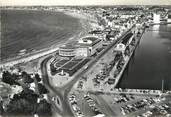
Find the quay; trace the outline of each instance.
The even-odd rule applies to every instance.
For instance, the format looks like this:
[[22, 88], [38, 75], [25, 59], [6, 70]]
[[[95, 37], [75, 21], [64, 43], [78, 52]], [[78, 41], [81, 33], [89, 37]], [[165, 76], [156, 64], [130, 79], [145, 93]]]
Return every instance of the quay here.
[[94, 91], [90, 90], [84, 91], [78, 89], [77, 91], [80, 92], [86, 92], [92, 94], [100, 94], [111, 95], [109, 94], [121, 95], [125, 94], [126, 95], [132, 95], [147, 96], [164, 96], [169, 95], [169, 90], [168, 93], [162, 93], [162, 91], [160, 90], [155, 90], [141, 89], [121, 89], [116, 88], [111, 91]]
[[148, 25], [164, 25], [171, 24], [171, 22], [162, 22], [158, 23], [151, 23]]
[[141, 39], [141, 38], [145, 31], [145, 28], [141, 29], [143, 30], [141, 34], [137, 37], [137, 36], [133, 38], [136, 38], [135, 48], [134, 46], [133, 49], [129, 57], [127, 58], [129, 59], [126, 59], [125, 63], [121, 71], [115, 80], [114, 88], [115, 87], [116, 87], [122, 76], [122, 75], [124, 72], [130, 60], [138, 45]]

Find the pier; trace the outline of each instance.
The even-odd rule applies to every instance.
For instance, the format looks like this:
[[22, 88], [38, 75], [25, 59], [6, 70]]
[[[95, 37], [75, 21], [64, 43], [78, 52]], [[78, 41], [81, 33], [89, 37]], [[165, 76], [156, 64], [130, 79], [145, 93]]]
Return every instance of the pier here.
[[156, 25], [164, 25], [171, 24], [171, 22], [161, 22], [159, 23], [150, 23], [151, 26]]
[[122, 75], [124, 72], [130, 60], [138, 45], [143, 34], [144, 34], [145, 28], [142, 28], [142, 31], [140, 35], [139, 36], [135, 35], [137, 36], [134, 35], [134, 38], [136, 38], [136, 42], [135, 46], [132, 51], [129, 57], [126, 61], [121, 71], [115, 80], [114, 88], [115, 87], [116, 87], [120, 80], [122, 76]]

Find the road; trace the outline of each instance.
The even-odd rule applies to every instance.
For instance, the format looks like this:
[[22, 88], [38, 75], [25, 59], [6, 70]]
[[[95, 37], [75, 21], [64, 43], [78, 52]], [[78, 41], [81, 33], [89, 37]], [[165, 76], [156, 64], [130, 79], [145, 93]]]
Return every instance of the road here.
[[43, 81], [45, 85], [48, 89], [49, 91], [54, 93], [58, 98], [61, 104], [61, 108], [63, 109], [57, 109], [58, 112], [63, 116], [74, 116], [74, 114], [73, 114], [67, 99], [69, 93], [73, 86], [81, 77], [82, 76], [90, 69], [88, 68], [91, 68], [101, 57], [115, 45], [118, 43], [120, 43], [125, 36], [129, 33], [131, 32], [131, 31], [134, 27], [134, 26], [125, 33], [116, 41], [115, 41], [112, 43], [106, 48], [98, 55], [93, 59], [87, 63], [87, 69], [84, 69], [84, 67], [79, 70], [73, 77], [74, 77], [73, 80], [72, 80], [68, 83], [62, 87], [60, 88], [56, 88], [52, 86], [49, 82], [49, 79], [47, 71], [47, 62], [53, 57], [51, 56], [50, 56], [43, 60], [41, 64], [41, 69]]
[[111, 117], [116, 116], [116, 114], [107, 103], [101, 96], [102, 95], [98, 95], [94, 93], [95, 94], [91, 93], [89, 94], [93, 95], [94, 99], [96, 99], [99, 105], [98, 106], [106, 116]]
[[46, 67], [48, 60], [49, 60], [53, 57], [51, 56], [48, 57], [42, 61], [41, 66], [41, 70], [42, 74], [43, 82], [50, 92], [56, 93], [55, 94], [58, 98], [61, 104], [62, 109], [57, 109], [57, 111], [58, 111], [60, 115], [65, 116], [74, 116], [67, 102], [67, 98], [63, 96], [63, 94], [60, 89], [56, 88], [53, 87], [49, 82], [48, 76], [47, 73], [47, 65]]

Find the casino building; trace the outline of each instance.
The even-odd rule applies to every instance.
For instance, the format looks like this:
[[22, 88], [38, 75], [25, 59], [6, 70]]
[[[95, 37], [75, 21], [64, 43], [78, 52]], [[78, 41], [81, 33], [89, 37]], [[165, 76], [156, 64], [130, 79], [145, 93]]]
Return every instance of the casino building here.
[[78, 46], [77, 50], [76, 54], [77, 52], [76, 56], [80, 56], [87, 57], [93, 55], [96, 51], [96, 49], [102, 46], [102, 40], [101, 40], [96, 37], [85, 37], [81, 39], [80, 39], [77, 44], [77, 48]]
[[59, 48], [59, 54], [60, 56], [71, 57], [75, 56], [78, 57], [87, 57], [93, 55], [95, 52], [96, 54], [96, 49], [102, 46], [102, 40], [94, 36], [86, 36], [88, 37], [84, 37], [77, 41], [77, 43], [72, 44], [74, 43], [72, 43], [64, 45]]
[[59, 49], [59, 54], [60, 56], [71, 57], [75, 56], [75, 52], [76, 48], [74, 45], [70, 44], [68, 44], [61, 46]]

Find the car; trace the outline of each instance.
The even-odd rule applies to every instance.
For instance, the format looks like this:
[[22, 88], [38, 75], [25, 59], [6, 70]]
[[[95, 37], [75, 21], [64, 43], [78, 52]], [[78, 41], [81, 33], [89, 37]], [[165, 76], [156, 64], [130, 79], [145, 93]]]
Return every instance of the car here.
[[98, 114], [95, 116], [92, 117], [105, 117], [105, 115], [101, 113], [99, 114]]
[[75, 104], [73, 104], [72, 107], [74, 111], [77, 111], [77, 105]]
[[86, 69], [88, 68], [88, 65], [87, 65], [83, 68]]
[[72, 94], [68, 97], [73, 98], [77, 97], [75, 96], [77, 95]]
[[74, 98], [73, 97], [69, 97], [69, 101], [72, 101]]
[[163, 107], [167, 109], [170, 107], [166, 104], [164, 104]]
[[121, 111], [122, 115], [126, 115], [125, 111]]
[[84, 99], [85, 98], [89, 97], [89, 94], [85, 94], [87, 95], [84, 95]]
[[93, 98], [92, 100], [91, 98], [87, 100], [88, 103], [93, 101]]
[[84, 96], [84, 98], [87, 100], [92, 99], [88, 96]]
[[90, 103], [89, 105], [90, 107], [95, 106], [95, 103]]
[[160, 113], [164, 115], [168, 114], [166, 110], [161, 110]]

